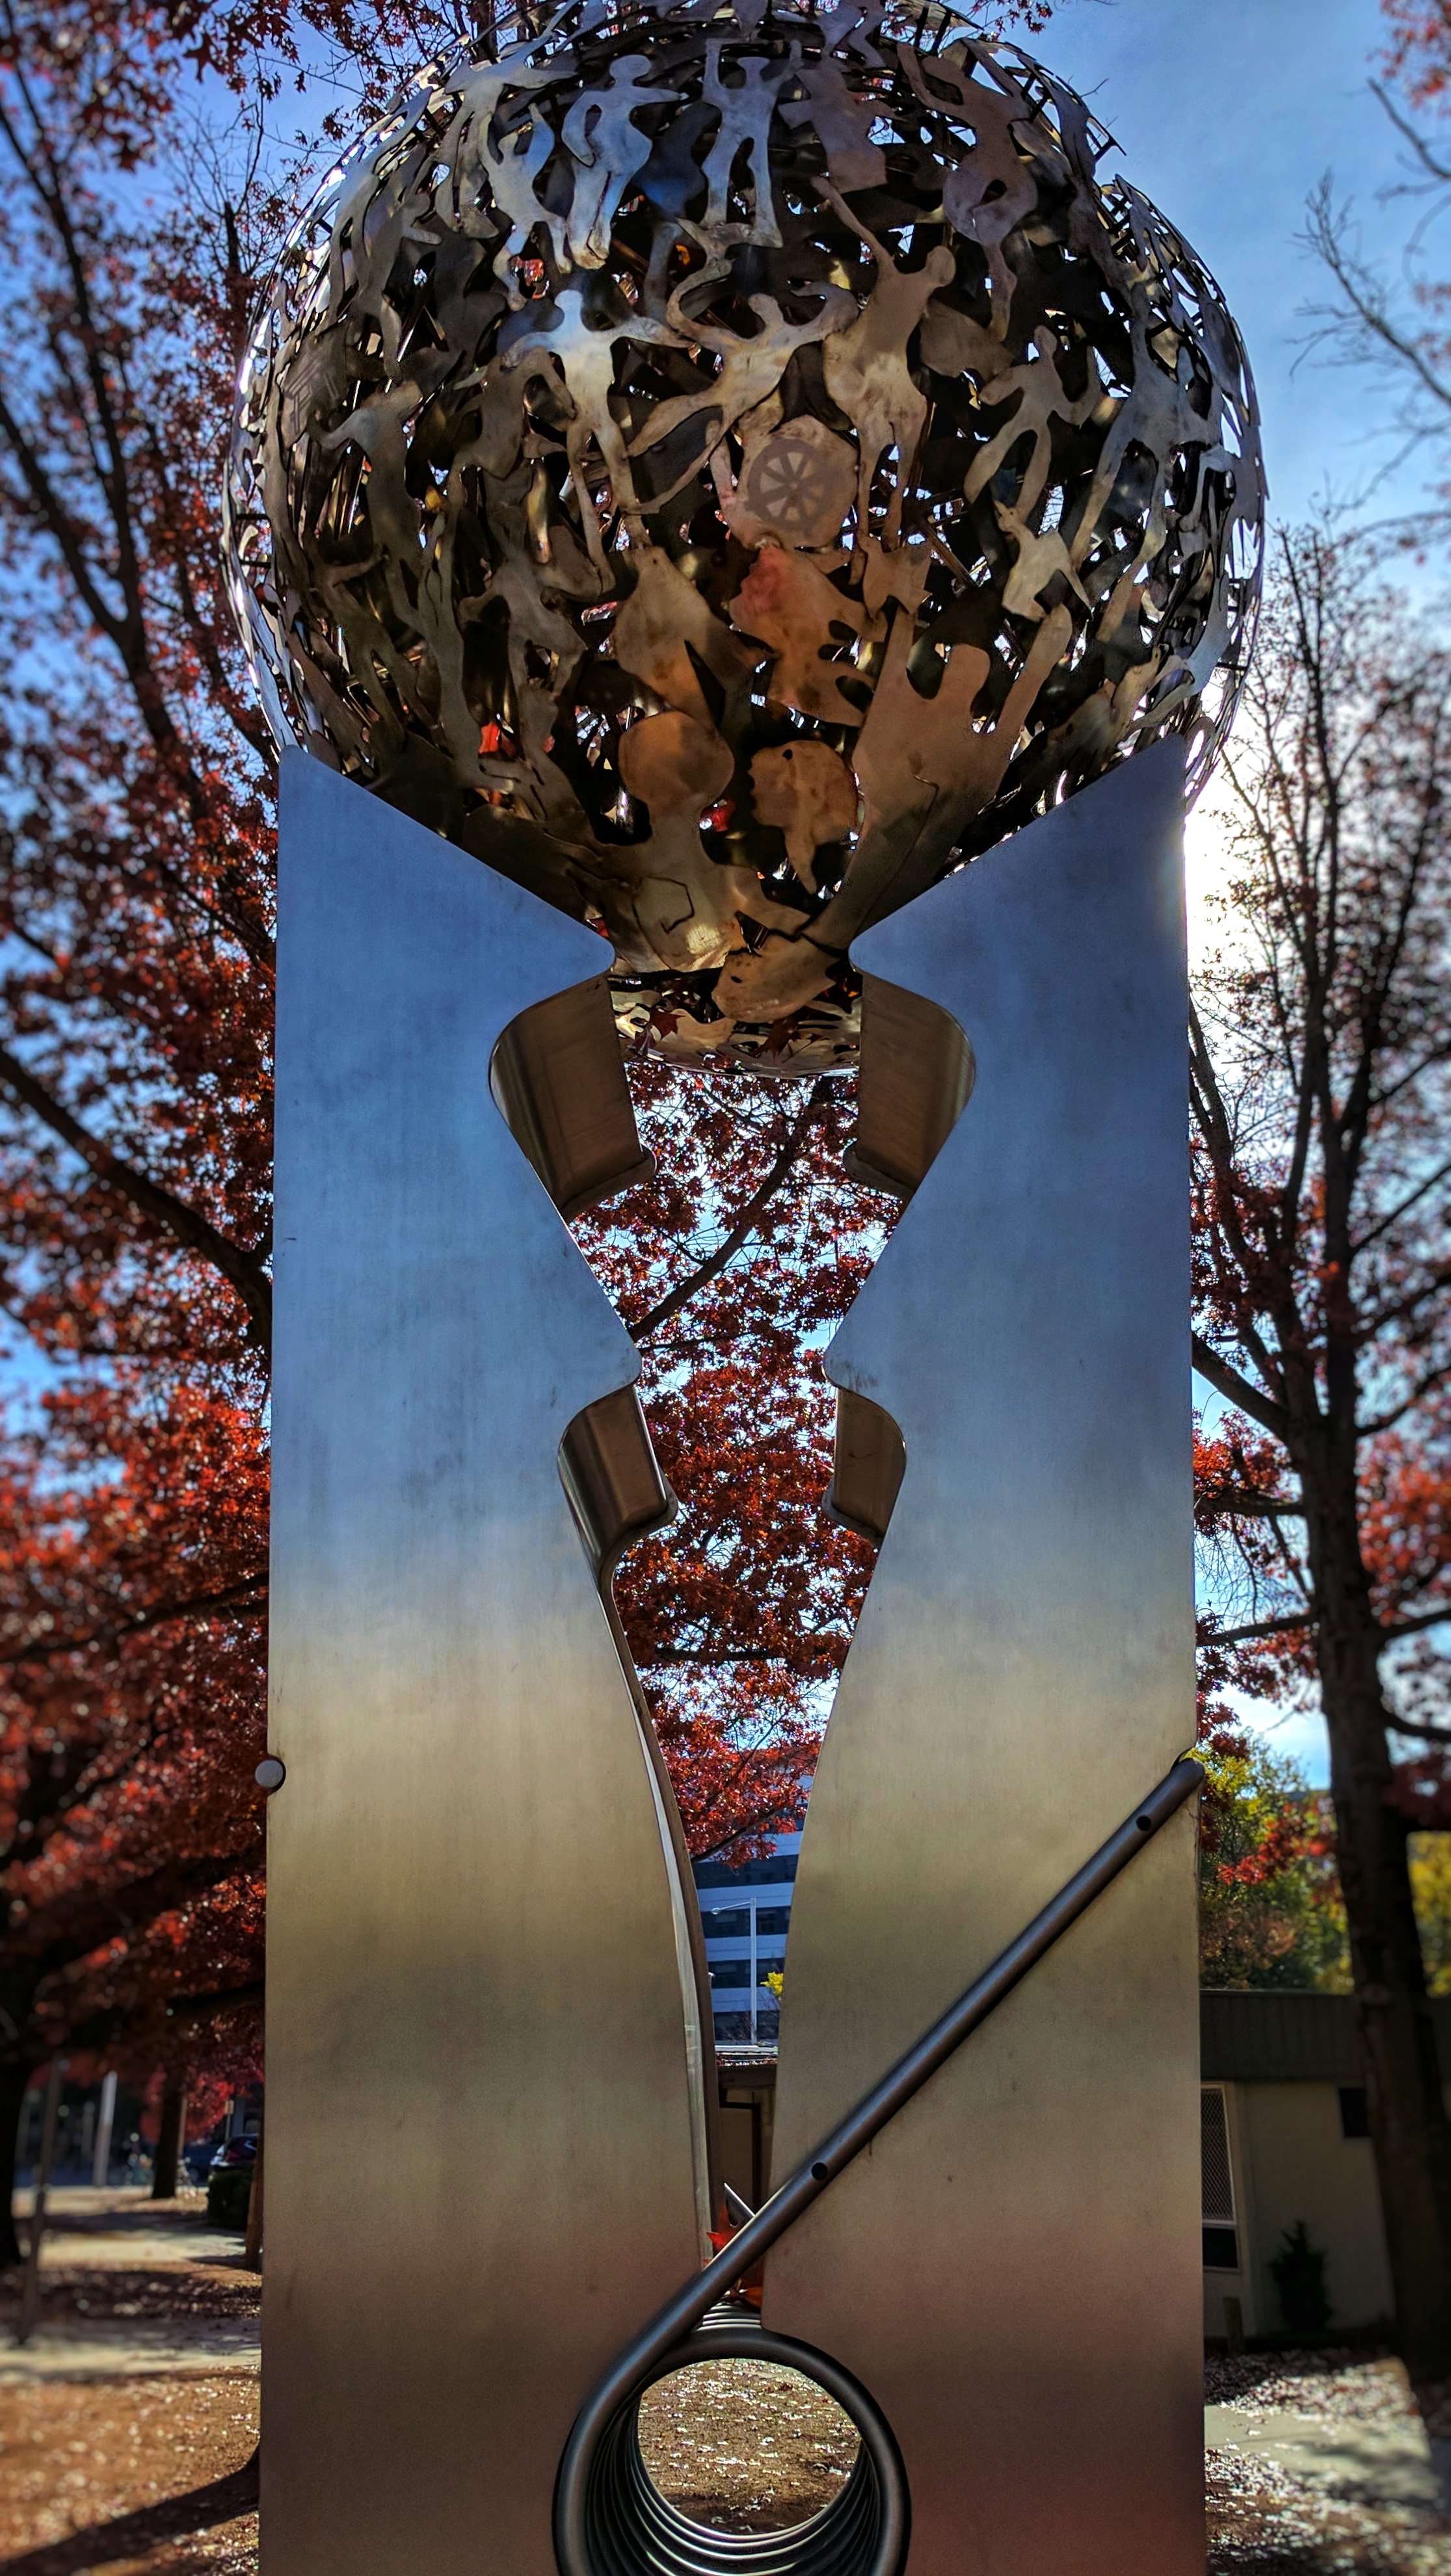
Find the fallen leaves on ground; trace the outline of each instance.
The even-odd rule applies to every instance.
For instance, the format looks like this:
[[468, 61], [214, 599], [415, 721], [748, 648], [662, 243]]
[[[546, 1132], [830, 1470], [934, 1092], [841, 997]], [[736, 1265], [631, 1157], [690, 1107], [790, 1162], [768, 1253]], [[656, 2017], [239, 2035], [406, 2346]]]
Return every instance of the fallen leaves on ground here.
[[255, 2576], [257, 2529], [246, 2471], [258, 2437], [258, 2388], [250, 2376], [75, 2382], [0, 2383], [0, 2576], [87, 2576], [92, 2569], [119, 2576]]
[[[249, 2318], [260, 2314], [260, 2277], [231, 2263], [122, 2268], [112, 2265], [42, 2265], [43, 2314], [48, 2325], [77, 2321]], [[19, 2306], [20, 2274], [0, 2275], [0, 2332], [14, 2325]]]
[[640, 2408], [641, 2453], [652, 2482], [683, 2514], [716, 2530], [740, 2534], [786, 2529], [822, 2509], [843, 2486], [858, 2451], [858, 2436], [848, 2417], [825, 2392], [793, 2370], [742, 2357], [696, 2364], [661, 2381], [646, 2393]]
[[[1206, 2456], [1206, 2508], [1210, 2543], [1207, 2576], [1451, 2576], [1451, 2538], [1442, 2519], [1427, 2507], [1353, 2502], [1308, 2485], [1279, 2464], [1228, 2450], [1212, 2450]], [[1402, 2364], [1387, 2352], [1369, 2353], [1361, 2346], [1206, 2358], [1206, 2400], [1249, 2415], [1298, 2414], [1342, 2424], [1390, 2428], [1413, 2422], [1419, 2410], [1431, 2435], [1438, 2436], [1446, 2390], [1422, 2390], [1419, 2408]]]

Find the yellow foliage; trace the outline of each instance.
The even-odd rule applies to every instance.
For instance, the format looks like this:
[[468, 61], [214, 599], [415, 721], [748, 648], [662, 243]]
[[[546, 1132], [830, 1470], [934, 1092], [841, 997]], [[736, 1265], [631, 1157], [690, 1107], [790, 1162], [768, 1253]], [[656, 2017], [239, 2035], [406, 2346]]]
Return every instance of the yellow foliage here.
[[1410, 1839], [1410, 1875], [1429, 1992], [1434, 1996], [1451, 1995], [1451, 1834], [1440, 1832], [1413, 1835]]

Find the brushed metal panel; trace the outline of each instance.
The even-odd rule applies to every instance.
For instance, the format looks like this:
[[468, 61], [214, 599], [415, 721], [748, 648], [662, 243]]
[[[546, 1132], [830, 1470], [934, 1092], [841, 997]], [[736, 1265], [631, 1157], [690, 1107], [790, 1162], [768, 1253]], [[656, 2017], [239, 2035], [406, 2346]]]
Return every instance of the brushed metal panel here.
[[624, 1549], [647, 1533], [668, 1526], [675, 1514], [677, 1502], [660, 1471], [637, 1392], [630, 1386], [589, 1405], [570, 1427], [560, 1447], [560, 1466], [566, 1489], [599, 1583], [607, 1587]]
[[[805, 1826], [787, 1958], [774, 2163], [781, 2176], [1025, 1923], [1193, 1737], [1185, 1019], [1178, 750], [1145, 753], [858, 942], [867, 972], [952, 1013], [976, 1059], [973, 1093], [831, 1349], [827, 1366], [844, 1393], [887, 1409], [905, 1437], [906, 1470], [832, 1716]], [[845, 2362], [883, 2406], [903, 2447], [913, 2495], [912, 2576], [1187, 2576], [1203, 2567], [1193, 1824], [1187, 1810], [769, 2256], [765, 2318]]]
[[632, 1698], [560, 1475], [559, 1444], [585, 1408], [634, 1380], [638, 1357], [490, 1095], [490, 1054], [521, 1011], [599, 969], [594, 935], [299, 754], [284, 765], [280, 941], [272, 1743], [288, 1773], [270, 1808], [267, 2269], [264, 2308], [263, 2552], [267, 2576], [413, 2576], [420, 2566], [551, 2576], [551, 2483], [576, 2408], [611, 2354], [699, 2261], [706, 2218], [699, 2032], [677, 1871]]
[[[654, 1173], [653, 1159], [641, 1149], [606, 978], [599, 975], [531, 1007], [501, 1035], [492, 1060], [491, 1083], [512, 1131], [566, 1219]], [[477, 835], [482, 855], [487, 856], [487, 835]]]
[[864, 1185], [909, 1198], [929, 1168], [966, 1105], [973, 1079], [971, 1052], [960, 1026], [945, 1012], [914, 993], [869, 974], [864, 980], [858, 1125], [844, 1159], [848, 1173]]
[[843, 1388], [838, 1395], [832, 1480], [825, 1500], [829, 1516], [842, 1525], [880, 1546], [893, 1512], [907, 1461], [899, 1427], [882, 1407]]

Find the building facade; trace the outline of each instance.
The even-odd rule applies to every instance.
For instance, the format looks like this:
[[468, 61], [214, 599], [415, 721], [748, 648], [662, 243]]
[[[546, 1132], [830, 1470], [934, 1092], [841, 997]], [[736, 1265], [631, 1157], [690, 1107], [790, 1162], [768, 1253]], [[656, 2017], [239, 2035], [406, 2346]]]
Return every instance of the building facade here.
[[715, 2040], [718, 2047], [775, 2046], [779, 2029], [779, 1992], [763, 1982], [768, 1976], [784, 1974], [785, 1951], [801, 1836], [795, 1832], [774, 1837], [770, 1856], [733, 1867], [718, 1861], [699, 1861], [694, 1866], [712, 1990]]
[[[1211, 2341], [1282, 2337], [1288, 2331], [1272, 2270], [1286, 2233], [1303, 2221], [1312, 2247], [1324, 2253], [1330, 2334], [1389, 2328], [1393, 2298], [1351, 1998], [1342, 1995], [1211, 1989], [1200, 1996], [1204, 2332]], [[784, 2177], [771, 2171], [779, 1998], [760, 1982], [784, 1955], [800, 1835], [781, 1836], [771, 1857], [734, 1871], [714, 1862], [696, 1865], [712, 1982], [726, 2177], [753, 2207]], [[1451, 2101], [1451, 2001], [1448, 1996], [1432, 2006]]]
[[[1341, 1995], [1210, 1990], [1201, 1997], [1201, 2042], [1205, 2333], [1209, 2338], [1274, 2335], [1285, 2327], [1271, 2268], [1287, 2231], [1303, 2220], [1313, 2246], [1323, 2251], [1331, 2330], [1363, 2330], [1390, 2320], [1393, 2298], [1351, 1999]], [[1443, 2077], [1451, 2080], [1451, 1997], [1433, 2004]]]

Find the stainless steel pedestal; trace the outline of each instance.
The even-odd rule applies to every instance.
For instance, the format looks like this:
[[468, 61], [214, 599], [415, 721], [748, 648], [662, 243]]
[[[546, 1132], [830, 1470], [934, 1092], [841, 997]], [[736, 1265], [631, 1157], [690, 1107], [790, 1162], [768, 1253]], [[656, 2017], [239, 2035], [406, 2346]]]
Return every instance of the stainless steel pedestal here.
[[[619, 1166], [622, 1081], [593, 935], [299, 754], [286, 763], [282, 842], [271, 1748], [288, 1767], [271, 1807], [262, 2551], [266, 2576], [416, 2576], [419, 2569], [550, 2576], [550, 2490], [576, 2407], [612, 2352], [699, 2261], [708, 2212], [699, 2018], [684, 1898], [651, 1765], [585, 1549], [606, 1558], [614, 1521], [652, 1517], [649, 1453], [630, 1446], [636, 1354], [491, 1095], [490, 1069], [535, 1162], [569, 1204]], [[593, 1124], [546, 1076], [561, 1047], [588, 1058], [603, 1012], [607, 1038]], [[574, 1449], [578, 1525], [559, 1470], [565, 1433], [602, 1398]], [[566, 988], [540, 1047], [524, 1012]]]
[[[596, 1587], [623, 1538], [667, 1511], [629, 1391], [636, 1356], [558, 1217], [639, 1164], [592, 936], [299, 755], [285, 783], [281, 950], [273, 1747], [288, 1769], [272, 1808], [263, 2531], [265, 2576], [408, 2576], [421, 2564], [548, 2576], [554, 2473], [585, 2392], [698, 2267], [711, 2204], [698, 1933], [665, 1798]], [[1193, 1733], [1183, 949], [1177, 749], [1146, 753], [869, 935], [858, 1168], [916, 1194], [829, 1357], [843, 1396], [834, 1499], [845, 1518], [887, 1535], [833, 1716], [805, 1830], [787, 1966], [775, 2159], [783, 2174], [859, 2099], [1164, 1776]], [[911, 2489], [910, 2576], [1191, 2576], [1201, 2565], [1193, 1824], [1179, 1812], [769, 2253], [766, 2320], [854, 2373], [896, 2433]]]
[[[787, 1959], [774, 2156], [783, 2175], [1020, 1928], [1193, 1737], [1185, 1008], [1178, 749], [1142, 755], [858, 942], [867, 975], [859, 1165], [921, 1183], [827, 1360], [844, 1397], [836, 1498], [850, 1519], [890, 1523], [838, 1696], [806, 1820]], [[1189, 2576], [1203, 2566], [1193, 1821], [1187, 1809], [775, 2249], [767, 2264], [766, 2323], [821, 2347], [862, 2379], [897, 2432], [912, 2492], [910, 2576]]]

